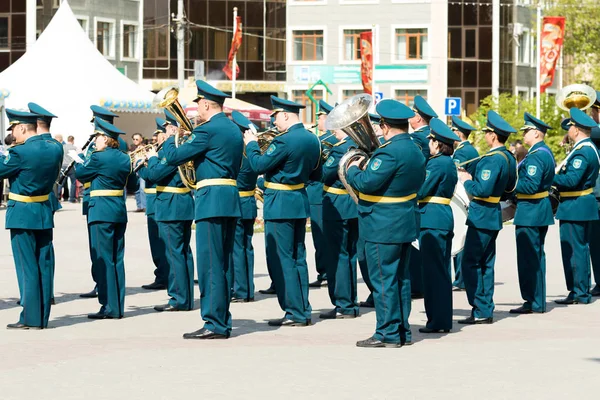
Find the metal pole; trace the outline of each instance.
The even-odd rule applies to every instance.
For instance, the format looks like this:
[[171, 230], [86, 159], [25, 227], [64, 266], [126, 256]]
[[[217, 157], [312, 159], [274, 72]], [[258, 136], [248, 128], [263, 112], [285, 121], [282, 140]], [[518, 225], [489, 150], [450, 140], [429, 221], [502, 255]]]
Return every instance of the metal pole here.
[[493, 0], [492, 5], [492, 61], [492, 96], [497, 99], [499, 95], [500, 77], [500, 0]]
[[541, 110], [541, 101], [540, 97], [541, 95], [540, 91], [541, 83], [541, 29], [542, 22], [541, 5], [541, 0], [539, 0], [537, 8], [537, 36], [536, 40], [537, 44], [536, 53], [536, 91], [536, 118], [540, 118]]
[[183, 23], [184, 13], [184, 0], [178, 0], [177, 28], [177, 74], [179, 87], [183, 89], [185, 82], [185, 58], [184, 35], [184, 27]]
[[[236, 97], [236, 88], [237, 68], [237, 64], [236, 62], [237, 58], [236, 54], [234, 54], [232, 66], [232, 98], [235, 99]], [[234, 6], [233, 13], [233, 39], [235, 39], [235, 36], [237, 32], [237, 16], [238, 8]], [[232, 39], [232, 43], [233, 45], [233, 41]]]

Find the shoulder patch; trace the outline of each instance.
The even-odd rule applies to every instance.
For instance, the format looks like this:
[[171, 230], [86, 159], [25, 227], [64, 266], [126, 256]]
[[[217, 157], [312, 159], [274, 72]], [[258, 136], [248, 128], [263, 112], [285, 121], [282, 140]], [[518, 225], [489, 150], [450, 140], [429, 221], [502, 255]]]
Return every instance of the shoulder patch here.
[[454, 159], [453, 161], [456, 166], [458, 166], [460, 164], [460, 160], [458, 159]]
[[426, 170], [426, 175], [425, 180], [427, 180], [428, 179], [430, 175], [430, 171], [428, 170]]
[[371, 170], [376, 171], [379, 169], [382, 163], [381, 159], [377, 158], [374, 158], [371, 163]]
[[334, 157], [330, 156], [329, 156], [325, 164], [325, 166], [329, 167], [330, 166], [332, 165], [334, 161]]
[[86, 156], [83, 164], [85, 166], [87, 166], [91, 160], [91, 154], [88, 156]]
[[167, 163], [167, 161], [165, 157], [163, 157], [160, 162], [161, 165], [166, 165]]
[[9, 153], [8, 151], [6, 155], [3, 163], [6, 164], [10, 161], [11, 157], [10, 151]]
[[268, 148], [266, 152], [266, 155], [270, 155], [276, 150], [276, 146], [275, 144], [271, 144]]
[[574, 159], [572, 164], [575, 169], [579, 169], [580, 168], [582, 164], [582, 160], [580, 159]]
[[192, 133], [188, 138], [185, 143], [189, 143], [193, 142], [196, 136], [196, 135]]
[[491, 175], [491, 170], [486, 170], [488, 169], [482, 171], [480, 175], [480, 176], [483, 181], [486, 181], [490, 179]]
[[528, 166], [527, 170], [527, 174], [530, 176], [535, 176], [537, 172], [537, 166], [533, 165], [529, 166]]

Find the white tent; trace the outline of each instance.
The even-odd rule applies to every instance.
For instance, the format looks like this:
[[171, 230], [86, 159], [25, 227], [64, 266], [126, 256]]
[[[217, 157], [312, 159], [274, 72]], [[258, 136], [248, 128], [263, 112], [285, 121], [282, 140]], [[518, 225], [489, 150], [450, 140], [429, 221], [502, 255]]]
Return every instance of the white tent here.
[[52, 122], [51, 132], [62, 134], [65, 140], [68, 135], [76, 136], [76, 144], [81, 145], [93, 131], [90, 106], [95, 104], [104, 106], [114, 111], [122, 117], [115, 119], [115, 125], [126, 131], [129, 137], [135, 131], [145, 133], [154, 131], [154, 111], [151, 104], [153, 97], [152, 92], [143, 89], [120, 72], [98, 51], [81, 27], [66, 0], [65, 0], [47, 27], [38, 39], [20, 59], [0, 74], [0, 97], [4, 97], [5, 108], [20, 109], [27, 109], [28, 102], [35, 102], [59, 117]]

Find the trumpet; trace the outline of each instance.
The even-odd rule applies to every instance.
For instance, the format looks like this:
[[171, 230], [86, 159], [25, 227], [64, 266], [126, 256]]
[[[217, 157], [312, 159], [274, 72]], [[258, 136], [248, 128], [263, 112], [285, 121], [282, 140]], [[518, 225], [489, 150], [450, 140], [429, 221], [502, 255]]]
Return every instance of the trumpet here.
[[[158, 152], [162, 146], [162, 144], [158, 146], [152, 144], [148, 144], [128, 153], [132, 166], [133, 172], [136, 172], [144, 166], [147, 162], [147, 154], [149, 150], [153, 149]], [[136, 160], [143, 159], [144, 161], [140, 163], [136, 166]]]

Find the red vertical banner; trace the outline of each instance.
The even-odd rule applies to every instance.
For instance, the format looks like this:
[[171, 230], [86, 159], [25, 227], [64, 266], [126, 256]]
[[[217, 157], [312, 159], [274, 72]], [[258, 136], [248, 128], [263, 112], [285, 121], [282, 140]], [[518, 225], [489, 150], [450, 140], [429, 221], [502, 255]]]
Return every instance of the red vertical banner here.
[[540, 66], [540, 93], [544, 93], [547, 88], [551, 86], [553, 82], [557, 64], [560, 54], [564, 39], [565, 27], [565, 17], [544, 17], [541, 30]]
[[361, 76], [364, 92], [373, 95], [373, 60], [373, 54], [372, 31], [367, 31], [360, 33], [360, 42], [361, 64]]
[[[223, 71], [226, 75], [228, 79], [232, 80], [233, 62], [234, 58], [241, 45], [242, 41], [242, 21], [240, 16], [236, 16], [236, 28], [235, 33], [232, 39], [232, 43], [228, 57], [227, 63], [223, 69]], [[236, 62], [236, 77], [239, 73], [239, 67]]]

